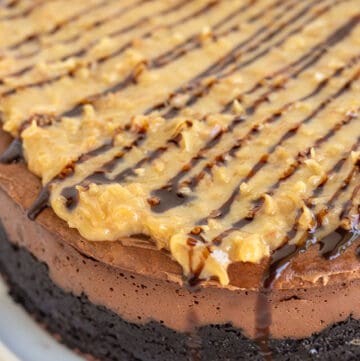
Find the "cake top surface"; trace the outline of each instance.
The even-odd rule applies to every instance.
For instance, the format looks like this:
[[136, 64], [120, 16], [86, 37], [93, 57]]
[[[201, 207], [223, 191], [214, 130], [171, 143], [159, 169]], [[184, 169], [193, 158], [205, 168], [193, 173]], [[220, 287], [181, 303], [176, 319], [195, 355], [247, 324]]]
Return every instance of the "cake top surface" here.
[[[227, 267], [234, 262], [258, 263], [279, 249], [289, 253], [319, 241], [324, 257], [334, 258], [345, 248], [357, 240], [359, 235], [360, 168], [360, 6], [358, 0], [328, 1], [236, 1], [174, 0], [109, 2], [100, 0], [68, 2], [38, 0], [4, 4], [0, 9], [0, 66], [0, 107], [4, 129], [9, 132], [21, 142], [28, 168], [43, 180], [43, 195], [49, 195], [51, 206], [57, 215], [91, 241], [114, 241], [133, 235], [146, 235], [156, 242], [159, 248], [168, 249], [187, 275], [201, 279], [216, 278], [223, 284], [229, 283]], [[33, 217], [42, 205], [39, 201], [29, 213]]]

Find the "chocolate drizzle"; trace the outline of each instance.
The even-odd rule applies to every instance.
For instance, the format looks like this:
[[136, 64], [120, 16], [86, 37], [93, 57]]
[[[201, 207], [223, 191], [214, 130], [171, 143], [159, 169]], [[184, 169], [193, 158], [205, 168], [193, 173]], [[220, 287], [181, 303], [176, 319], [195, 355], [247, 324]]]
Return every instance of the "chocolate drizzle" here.
[[[266, 165], [268, 158], [277, 148], [279, 146], [287, 140], [294, 136], [302, 125], [307, 123], [313, 120], [315, 116], [328, 106], [333, 100], [340, 96], [349, 89], [352, 83], [360, 77], [360, 72], [358, 72], [337, 91], [324, 101], [308, 116], [302, 120], [281, 136], [278, 142], [271, 146], [267, 153], [261, 156], [258, 162], [253, 167], [247, 175], [247, 176], [240, 180], [229, 197], [226, 202], [221, 205], [221, 207], [216, 210], [214, 210], [210, 213], [209, 218], [221, 218], [228, 214], [231, 206], [240, 192], [240, 185], [244, 182], [248, 182], [252, 178]], [[200, 224], [205, 222], [207, 220], [203, 219], [204, 220], [199, 221]], [[216, 217], [211, 216], [212, 214], [216, 214]], [[327, 135], [325, 139], [331, 135]]]
[[[67, 116], [67, 117], [80, 115], [84, 104], [88, 104], [94, 102], [97, 98], [107, 96], [105, 95], [119, 91], [134, 83], [134, 74], [131, 73], [119, 82], [100, 93], [87, 96], [86, 99], [79, 102], [71, 108], [63, 112], [61, 116]], [[9, 89], [1, 94], [4, 97], [14, 94], [18, 90], [23, 90], [27, 88], [38, 87], [51, 84], [60, 80], [67, 76], [72, 77], [75, 70], [71, 69], [64, 74], [58, 75], [21, 86]], [[216, 0], [207, 4], [202, 8], [189, 15], [185, 16], [172, 24], [170, 25], [173, 27], [187, 21], [208, 11], [218, 3]], [[130, 25], [108, 34], [109, 37], [115, 37], [128, 32], [149, 21], [149, 17], [147, 16], [137, 20], [132, 24]], [[122, 54], [132, 46], [132, 42], [129, 41], [109, 54], [95, 59], [100, 64]], [[97, 42], [93, 42], [89, 48], [84, 48], [77, 51], [60, 59], [62, 62], [72, 57], [80, 57], [85, 55]], [[167, 9], [161, 11], [156, 15], [163, 16], [175, 11], [186, 5], [187, 0], [184, 0]], [[31, 70], [34, 66], [28, 66], [12, 74], [14, 76], [22, 75]], [[167, 65], [168, 61], [164, 62], [153, 61], [152, 68], [161, 67]], [[151, 36], [155, 28], [150, 31], [145, 32], [142, 36], [145, 39]], [[24, 40], [23, 42], [33, 41], [37, 37], [32, 37]], [[180, 51], [180, 56], [186, 55], [187, 51]], [[168, 52], [176, 52], [177, 46], [173, 49]], [[87, 65], [88, 69], [92, 66], [92, 62]], [[137, 5], [135, 3], [133, 7]], [[184, 45], [187, 45], [186, 41]]]
[[[201, 351], [202, 347], [202, 341], [197, 329], [199, 322], [194, 308], [197, 304], [193, 304], [189, 310], [187, 316], [188, 320], [188, 324], [190, 331], [188, 336], [189, 360], [192, 361], [202, 361]], [[185, 280], [190, 293], [191, 291], [194, 295], [198, 292], [199, 288], [190, 286]]]
[[[181, 171], [171, 178], [166, 185], [159, 189], [152, 191], [151, 195], [160, 201], [152, 209], [154, 212], [161, 213], [167, 210], [184, 204], [195, 198], [192, 196], [186, 196], [181, 190], [181, 188], [186, 187], [192, 191], [205, 174], [201, 174], [187, 181], [180, 182], [183, 177], [204, 158], [205, 152], [213, 148], [218, 143], [219, 143], [224, 133], [220, 128], [205, 145], [187, 164], [183, 166]], [[243, 117], [237, 117], [232, 122], [226, 132], [231, 132], [235, 126], [241, 123], [245, 120]], [[209, 164], [208, 167], [213, 166]]]
[[67, 187], [62, 190], [62, 195], [66, 200], [65, 207], [66, 205], [67, 209], [71, 211], [72, 210], [76, 207], [78, 203], [79, 197], [78, 193], [75, 187]]
[[[187, 39], [182, 43], [178, 45], [173, 49], [157, 57], [153, 62], [154, 67], [164, 65], [177, 58], [184, 55], [190, 50], [201, 46], [201, 42], [198, 40], [198, 36], [194, 36]], [[95, 28], [120, 15], [123, 15], [129, 11], [150, 0], [140, 0], [135, 3], [123, 8], [116, 12], [92, 24], [92, 27]], [[247, 4], [243, 5], [236, 9], [230, 14], [213, 26], [215, 31], [232, 19], [250, 8], [255, 2], [250, 0]], [[216, 5], [218, 1], [213, 1], [193, 13], [182, 18], [178, 21], [172, 24], [173, 27], [184, 22], [201, 15]], [[148, 17], [143, 17], [130, 25], [119, 29], [108, 34], [109, 37], [115, 37], [130, 31], [148, 21]], [[64, 61], [72, 57], [80, 57], [85, 55], [98, 41], [93, 41], [89, 46], [68, 54], [57, 60]], [[281, 5], [282, 1], [277, 1], [259, 12], [248, 19], [249, 23], [254, 22], [266, 14], [266, 11], [273, 9]], [[130, 41], [123, 46], [110, 54], [99, 58], [97, 62], [101, 63], [115, 56], [122, 54], [125, 50], [131, 46]], [[169, 8], [161, 11], [158, 15], [163, 16], [175, 11], [179, 10], [187, 4], [187, 0], [180, 2]], [[48, 79], [26, 85], [26, 87], [41, 86], [60, 79], [63, 75]], [[65, 25], [83, 15], [79, 14], [67, 20], [67, 21], [57, 25], [54, 29], [48, 31], [48, 34], [53, 34], [59, 30]], [[28, 72], [34, 68], [34, 65], [28, 65], [7, 76], [19, 76]], [[16, 89], [12, 88], [2, 95], [10, 95], [15, 93]], [[141, 36], [144, 38], [150, 37], [153, 31], [148, 31]], [[78, 35], [64, 42], [72, 42], [78, 39]], [[94, 5], [94, 8], [104, 5], [102, 3]], [[89, 12], [92, 9], [86, 8], [83, 13]], [[238, 28], [231, 28], [227, 31], [234, 31]], [[171, 59], [167, 56], [171, 57], [176, 54], [176, 57]], [[22, 40], [26, 42], [34, 38]], [[71, 75], [71, 71], [64, 75]], [[21, 58], [27, 57], [24, 55], [20, 55]]]
[[300, 252], [300, 248], [295, 245], [286, 244], [275, 251], [271, 257], [268, 268], [264, 275], [261, 287], [259, 291], [256, 308], [256, 340], [265, 360], [270, 361], [272, 360], [272, 353], [269, 344], [270, 332], [270, 328], [272, 321], [270, 296], [275, 283], [282, 273], [289, 265], [292, 258]]
[[[101, 19], [96, 18], [95, 21], [85, 25], [87, 26], [83, 28], [83, 31], [90, 31], [99, 27], [114, 19], [119, 18], [124, 15], [128, 12], [151, 0], [138, 0], [138, 1], [128, 5], [108, 15]], [[98, 43], [98, 39], [89, 43], [87, 47], [83, 47], [77, 50], [70, 52], [58, 59], [54, 59], [54, 61], [64, 61], [69, 59], [72, 57], [80, 57], [86, 54], [88, 50]], [[9, 76], [18, 76], [27, 73], [35, 67], [35, 64], [32, 64], [21, 68], [13, 73], [6, 75]], [[44, 35], [52, 35], [63, 29], [66, 24], [71, 24], [72, 20], [68, 22], [59, 24], [52, 29], [48, 30]], [[73, 43], [78, 40], [81, 36], [81, 34], [77, 34], [65, 39], [60, 41], [62, 43], [67, 45]], [[39, 54], [39, 49], [31, 52], [23, 53], [17, 56], [17, 59], [21, 59], [30, 58], [34, 56]], [[94, 7], [96, 11], [97, 6], [103, 6], [103, 4], [107, 4], [107, 1], [105, 1], [100, 4], [96, 4]], [[90, 8], [88, 6], [84, 12], [89, 13]], [[82, 14], [80, 18], [83, 16]]]
[[[48, 35], [57, 33], [61, 28], [68, 24], [77, 20], [82, 16], [93, 10], [96, 10], [105, 5], [106, 5], [106, 1], [104, 1], [89, 7], [87, 7], [83, 10], [82, 10], [78, 13], [73, 15], [66, 19], [61, 22], [54, 24], [55, 26], [51, 29], [43, 33], [41, 32], [36, 32], [32, 33], [25, 38], [9, 46], [9, 49], [14, 50], [30, 42], [33, 42], [34, 40], [38, 40], [40, 36], [44, 35]], [[33, 6], [31, 10], [32, 11], [34, 10], [35, 6]], [[25, 16], [29, 14], [29, 12], [25, 15]]]
[[[182, 205], [191, 199], [185, 197], [179, 196], [178, 184], [180, 179], [203, 158], [204, 153], [215, 145], [220, 140], [223, 133], [219, 133], [217, 137], [198, 152], [187, 165], [162, 188], [152, 192], [153, 196], [157, 197], [161, 201], [152, 209], [157, 212], [163, 212], [171, 208]], [[192, 191], [196, 187], [200, 180], [204, 177], [207, 172], [209, 175], [214, 165], [223, 163], [227, 154], [234, 157], [236, 152], [245, 142], [249, 140], [255, 135], [259, 133], [259, 125], [255, 124], [251, 129], [243, 138], [238, 139], [235, 145], [227, 152], [217, 156], [215, 162], [207, 163], [200, 173], [188, 180], [183, 181], [182, 185], [188, 186]], [[308, 122], [331, 101], [343, 93], [343, 88], [340, 91], [321, 104], [318, 110], [314, 111], [312, 114], [286, 133], [275, 146], [271, 148], [268, 154], [264, 154], [256, 165], [251, 170], [246, 178], [242, 182], [246, 182], [254, 176], [265, 165], [270, 154], [274, 152], [277, 146], [295, 135], [301, 125]], [[333, 75], [322, 81], [316, 89], [309, 94], [300, 99], [300, 101], [306, 100], [318, 94], [332, 78], [341, 75], [344, 70], [350, 66], [353, 66], [359, 60], [359, 56], [352, 58], [349, 63], [335, 71]], [[223, 218], [229, 211], [231, 205], [239, 193], [239, 187], [236, 187], [228, 201], [219, 209], [212, 212], [211, 218]], [[350, 114], [347, 118], [337, 125], [327, 134], [315, 143], [313, 147], [317, 147], [334, 135], [337, 130], [352, 120], [353, 116]], [[294, 102], [285, 105], [282, 109], [265, 119], [263, 123], [272, 123], [279, 120], [282, 115]], [[298, 169], [296, 165], [300, 165], [303, 154], [299, 154], [297, 158], [297, 162], [287, 173], [281, 180], [285, 180]], [[255, 108], [267, 97], [262, 95], [246, 110], [246, 114], [253, 113]], [[235, 117], [228, 129], [231, 133], [236, 126], [242, 123], [246, 119], [242, 117], [238, 118]], [[272, 88], [271, 90], [265, 93], [265, 95], [277, 90]], [[348, 82], [344, 87], [346, 91], [349, 87]], [[229, 103], [224, 107], [224, 111], [229, 108]], [[201, 224], [207, 220], [203, 219], [197, 223]], [[279, 186], [280, 180], [274, 187]], [[358, 78], [350, 81], [351, 83]]]
[[[64, 111], [60, 116], [77, 116], [81, 114], [82, 108], [85, 103], [93, 103], [95, 100], [105, 96], [110, 93], [116, 92], [125, 88], [133, 83], [133, 74], [129, 74], [125, 79], [107, 89], [99, 93], [93, 94], [87, 97], [85, 101], [82, 100], [71, 108]], [[236, 59], [236, 57], [242, 54], [235, 55], [235, 51], [246, 45], [252, 38], [252, 37], [247, 40], [249, 41], [242, 42], [226, 57], [226, 61], [220, 60], [221, 67], [213, 66], [208, 69], [194, 78], [190, 83], [197, 83], [203, 78], [211, 75], [224, 69]], [[306, 14], [312, 6], [308, 5], [303, 10], [299, 12], [289, 21], [277, 28], [277, 30], [272, 32], [257, 44], [252, 45], [250, 49], [246, 49], [243, 51], [247, 53], [257, 51], [258, 46], [264, 42], [266, 43], [281, 31], [285, 27], [291, 24], [292, 20], [297, 20]], [[194, 96], [189, 99], [187, 106], [191, 105], [196, 102], [200, 95], [206, 94], [214, 84], [211, 84], [201, 91], [196, 91]], [[203, 9], [198, 11], [200, 13], [193, 16], [197, 16], [213, 7], [217, 2], [215, 1], [208, 4], [207, 3]], [[43, 80], [28, 86], [38, 86], [48, 84], [52, 80]], [[241, 68], [238, 67], [226, 73], [217, 75], [218, 78], [222, 78]], [[150, 63], [150, 68], [154, 68], [168, 64], [166, 63]], [[106, 59], [99, 59], [102, 61], [119, 54], [119, 49], [107, 56]], [[241, 65], [241, 67], [248, 65], [259, 58], [257, 57]], [[289, 7], [285, 7], [284, 11], [278, 15], [280, 18], [287, 13]], [[124, 45], [120, 50], [122, 52], [132, 44]], [[159, 109], [159, 106], [156, 106], [145, 112], [148, 113], [155, 109]], [[297, 28], [297, 29], [294, 33], [299, 32], [303, 27], [304, 24]], [[319, 11], [312, 19], [313, 20], [322, 14]], [[188, 20], [188, 16], [178, 22], [181, 23]], [[145, 38], [151, 35], [151, 31], [143, 35]], [[14, 88], [7, 91], [11, 95], [15, 90]], [[53, 79], [58, 80], [62, 78], [62, 76], [58, 76]], [[174, 115], [174, 110], [170, 110], [169, 114]], [[181, 93], [183, 89], [179, 89], [175, 93]], [[186, 54], [188, 52], [181, 52], [181, 55]], [[266, 25], [262, 31], [267, 29]], [[267, 53], [271, 48], [269, 46]], [[269, 26], [272, 25], [270, 21]], [[282, 40], [285, 41], [286, 37]]]
[[350, 231], [340, 227], [339, 226], [336, 230], [324, 238], [320, 242], [321, 246], [320, 251], [323, 257], [330, 260], [334, 259], [338, 257], [356, 241], [360, 240], [360, 233], [357, 227], [350, 230]]
[[27, 213], [29, 219], [31, 220], [35, 220], [35, 219], [41, 211], [49, 205], [50, 190], [50, 186], [48, 185], [43, 187], [36, 200], [33, 204], [29, 209]]
[[[311, 148], [315, 149], [335, 135], [342, 127], [352, 122], [352, 120], [358, 118], [354, 115], [350, 113], [347, 117], [338, 123], [323, 136], [315, 141], [313, 147], [308, 147], [306, 151], [298, 153], [294, 161], [279, 179], [276, 183], [271, 186], [271, 191], [269, 195], [272, 195], [275, 190], [279, 187], [281, 183], [287, 180], [297, 172], [300, 168], [300, 166], [309, 155]], [[249, 212], [248, 216], [240, 219], [233, 224], [232, 227], [213, 239], [212, 242], [221, 243], [221, 240], [231, 233], [240, 229], [246, 225], [252, 222], [255, 216], [261, 208], [263, 203], [263, 198], [261, 197], [254, 200], [252, 209]], [[359, 141], [355, 143], [342, 159], [340, 159], [324, 178], [314, 191], [314, 197], [319, 196], [328, 180], [330, 176], [338, 171], [346, 161], [351, 152], [359, 146], [360, 138]], [[210, 216], [212, 218], [217, 218], [221, 216], [219, 209]], [[202, 225], [206, 220], [204, 219], [198, 222]], [[341, 190], [345, 190], [344, 185]], [[348, 184], [349, 180], [348, 181], [343, 184]]]
[[[193, 105], [206, 94], [208, 94], [212, 87], [218, 83], [222, 79], [234, 73], [242, 68], [251, 64], [265, 55], [274, 47], [274, 45], [268, 46], [265, 50], [251, 58], [235, 66], [234, 65], [239, 58], [241, 59], [244, 54], [248, 55], [257, 51], [261, 45], [268, 42], [286, 27], [291, 25], [293, 21], [301, 19], [310, 10], [311, 6], [307, 5], [288, 21], [279, 25], [275, 30], [266, 35], [257, 42], [252, 44], [260, 35], [268, 30], [273, 25], [274, 20], [278, 20], [287, 13], [288, 9], [278, 14], [267, 24], [259, 28], [250, 36], [243, 40], [217, 61], [199, 74], [194, 77], [186, 84], [176, 89], [172, 94], [191, 94], [185, 105], [187, 107]], [[326, 6], [291, 32], [291, 34], [284, 37], [275, 44], [280, 47], [289, 37], [303, 30], [304, 26], [311, 22], [324, 13], [332, 8], [330, 6]], [[149, 114], [154, 111], [166, 108], [170, 102], [172, 95], [164, 101], [146, 110], [145, 114]], [[179, 109], [171, 107], [165, 114], [165, 118], [173, 117], [178, 114]], [[216, 76], [216, 79], [212, 82], [202, 85], [201, 80], [211, 76]], [[310, 53], [317, 49], [313, 48]], [[285, 72], [288, 68], [282, 70]], [[349, 32], [352, 30], [349, 27]]]
[[0, 163], [7, 164], [14, 163], [12, 162], [17, 162], [23, 159], [23, 151], [21, 139], [15, 138], [11, 143], [9, 146], [0, 157]]
[[[7, 20], [12, 20], [26, 16], [30, 15], [34, 10], [46, 2], [46, 0], [41, 0], [34, 3], [32, 4], [26, 8], [21, 11], [14, 14], [7, 15], [0, 17], [0, 21]], [[17, 6], [18, 1], [15, 0], [10, 3], [10, 6], [6, 6], [9, 8], [13, 8]]]
[[[173, 183], [177, 184], [178, 179], [184, 175], [184, 171], [182, 171], [177, 175], [166, 185], [161, 189], [153, 192], [157, 192], [156, 196], [164, 196], [169, 207], [158, 207], [157, 211], [162, 212], [170, 208], [184, 204], [185, 200], [180, 202], [177, 196], [176, 186], [173, 192]], [[301, 123], [291, 129], [280, 139], [279, 143], [272, 148], [268, 154], [264, 155], [251, 171], [244, 181], [247, 181], [255, 175], [267, 162], [268, 155], [275, 150], [277, 146], [296, 134]], [[357, 76], [348, 83], [337, 93], [324, 102], [320, 107], [304, 120], [301, 124], [305, 124], [312, 120], [315, 115], [323, 109], [333, 100], [349, 89], [350, 84], [357, 80]], [[246, 141], [259, 131], [259, 126], [255, 125], [247, 135], [237, 141], [237, 142], [230, 150], [228, 154], [233, 157], [235, 153], [242, 145]], [[237, 197], [239, 186], [235, 191], [221, 209], [212, 212], [212, 214], [217, 214], [217, 217], [227, 214], [233, 201]], [[199, 175], [184, 183], [190, 184], [192, 189], [194, 188], [204, 175], [204, 171], [208, 172], [214, 165], [221, 163], [218, 161], [211, 164], [207, 164], [205, 168]], [[300, 101], [306, 100], [318, 94], [328, 83], [332, 76], [321, 82], [314, 91], [300, 99]], [[336, 70], [332, 77], [340, 76], [347, 67], [352, 66], [359, 60], [359, 55], [350, 60], [348, 64]], [[264, 123], [271, 123], [279, 119], [284, 111], [289, 108], [292, 104], [287, 104], [284, 108], [265, 120]], [[341, 40], [348, 32], [351, 27], [348, 26], [340, 28], [338, 37], [330, 36], [328, 42], [333, 44], [335, 40], [330, 40], [331, 39]], [[260, 105], [266, 98], [263, 94], [252, 106], [247, 109], [246, 114], [254, 112], [254, 108]], [[201, 154], [205, 151], [202, 149], [197, 156], [193, 157], [194, 164], [190, 164], [186, 169], [195, 165], [202, 158]], [[319, 145], [333, 134], [328, 134], [325, 139], [319, 141]], [[221, 154], [217, 158], [223, 161], [225, 154]], [[293, 76], [294, 77], [299, 75], [301, 71], [296, 71]], [[266, 95], [272, 91], [276, 91], [276, 88], [272, 88]], [[229, 108], [231, 103], [226, 105], [225, 110]], [[203, 223], [206, 220], [200, 220], [199, 224]], [[235, 122], [231, 131], [236, 126]], [[169, 202], [170, 198], [175, 201]], [[302, 72], [307, 68], [302, 68]]]

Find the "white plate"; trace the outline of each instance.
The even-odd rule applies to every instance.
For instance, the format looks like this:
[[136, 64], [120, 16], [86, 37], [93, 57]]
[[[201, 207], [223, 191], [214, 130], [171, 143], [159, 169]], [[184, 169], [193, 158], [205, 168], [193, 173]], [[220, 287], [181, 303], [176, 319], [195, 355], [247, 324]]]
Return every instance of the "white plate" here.
[[19, 305], [15, 304], [7, 293], [7, 289], [0, 277], [0, 361], [84, 361], [84, 359], [76, 355], [60, 344], [43, 330]]

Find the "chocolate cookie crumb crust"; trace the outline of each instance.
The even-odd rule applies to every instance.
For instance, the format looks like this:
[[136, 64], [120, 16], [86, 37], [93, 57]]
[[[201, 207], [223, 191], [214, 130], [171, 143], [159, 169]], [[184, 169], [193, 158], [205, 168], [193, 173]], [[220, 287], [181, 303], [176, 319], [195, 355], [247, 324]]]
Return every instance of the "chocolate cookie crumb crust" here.
[[[0, 270], [9, 285], [11, 296], [51, 332], [60, 336], [63, 343], [84, 354], [90, 354], [103, 361], [130, 361], [171, 360], [178, 361], [189, 360], [192, 351], [190, 347], [192, 335], [174, 331], [160, 323], [155, 321], [140, 325], [126, 321], [110, 310], [102, 306], [93, 304], [84, 294], [77, 296], [58, 287], [49, 277], [47, 265], [37, 260], [29, 251], [10, 242], [7, 238], [3, 229], [0, 230]], [[349, 317], [346, 321], [334, 324], [320, 333], [301, 339], [270, 339], [274, 361], [304, 361], [308, 360], [335, 361], [355, 361], [360, 359], [360, 321]], [[249, 360], [259, 361], [264, 360], [255, 342], [245, 337], [241, 331], [230, 324], [204, 326], [198, 329], [197, 335], [201, 341], [200, 354], [201, 360]]]

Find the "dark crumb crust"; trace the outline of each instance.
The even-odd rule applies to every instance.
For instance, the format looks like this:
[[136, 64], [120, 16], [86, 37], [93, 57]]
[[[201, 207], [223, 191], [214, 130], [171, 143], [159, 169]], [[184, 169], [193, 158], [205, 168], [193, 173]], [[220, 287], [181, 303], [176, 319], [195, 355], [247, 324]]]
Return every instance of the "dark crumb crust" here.
[[[198, 330], [196, 340], [188, 335], [176, 332], [157, 322], [151, 322], [141, 325], [127, 322], [105, 307], [92, 304], [84, 294], [79, 297], [64, 291], [53, 283], [48, 274], [48, 267], [36, 259], [27, 249], [16, 246], [7, 239], [3, 229], [0, 229], [0, 270], [9, 285], [11, 296], [52, 333], [59, 335], [64, 344], [85, 354], [89, 354], [101, 361], [114, 360], [169, 361], [199, 359], [189, 356], [194, 352], [189, 345], [199, 343], [201, 355], [200, 359], [208, 361], [215, 360], [263, 360], [256, 343], [248, 339], [230, 324], [205, 326]], [[320, 333], [305, 339], [270, 340], [273, 352], [273, 361], [302, 361], [307, 360], [356, 361], [360, 360], [360, 321], [350, 318], [344, 322], [336, 324]]]

